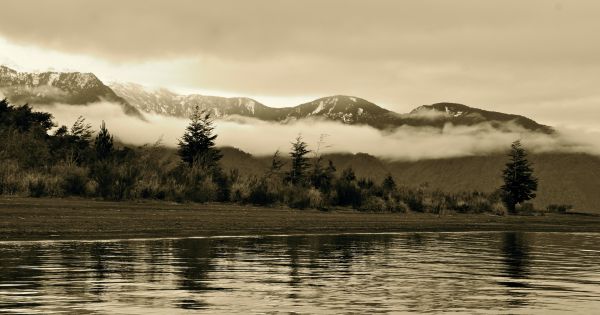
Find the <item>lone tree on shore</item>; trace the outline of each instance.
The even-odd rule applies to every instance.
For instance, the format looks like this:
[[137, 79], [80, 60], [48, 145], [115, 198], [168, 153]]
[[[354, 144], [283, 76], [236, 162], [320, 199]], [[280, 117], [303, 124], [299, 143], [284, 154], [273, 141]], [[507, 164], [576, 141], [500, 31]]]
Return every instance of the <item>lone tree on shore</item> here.
[[113, 136], [109, 133], [104, 121], [102, 121], [101, 127], [99, 132], [95, 139], [94, 145], [96, 153], [96, 155], [99, 160], [103, 160], [111, 156], [113, 149]]
[[503, 192], [503, 200], [510, 213], [515, 213], [516, 205], [525, 201], [535, 198], [538, 184], [538, 180], [533, 175], [533, 170], [527, 158], [527, 155], [519, 140], [517, 140], [511, 144], [511, 150], [509, 154], [510, 160], [507, 164], [503, 172], [503, 177], [504, 183], [501, 188]]
[[215, 141], [217, 135], [213, 134], [214, 128], [212, 119], [209, 112], [203, 111], [196, 107], [190, 118], [190, 122], [183, 136], [179, 141], [179, 145], [178, 153], [183, 161], [189, 166], [199, 166], [206, 169], [212, 169], [216, 167], [222, 156], [219, 150], [215, 148]]
[[311, 152], [308, 148], [307, 143], [302, 140], [302, 136], [300, 134], [292, 144], [292, 151], [290, 152], [291, 160], [291, 167], [290, 171], [287, 175], [287, 179], [294, 185], [300, 185], [305, 183], [308, 169], [310, 167], [308, 159], [306, 155]]

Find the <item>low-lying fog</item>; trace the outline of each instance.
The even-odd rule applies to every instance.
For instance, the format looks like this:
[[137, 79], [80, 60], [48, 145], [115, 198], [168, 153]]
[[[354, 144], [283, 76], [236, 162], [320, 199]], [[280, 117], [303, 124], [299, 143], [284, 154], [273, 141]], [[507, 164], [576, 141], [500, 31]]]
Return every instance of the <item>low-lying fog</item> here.
[[[469, 127], [448, 125], [441, 130], [432, 128], [401, 127], [392, 132], [382, 132], [369, 126], [351, 126], [334, 122], [316, 121], [305, 121], [286, 124], [273, 123], [242, 117], [234, 117], [229, 119], [215, 121], [218, 146], [232, 146], [256, 155], [269, 155], [278, 149], [287, 153], [291, 141], [300, 134], [314, 151], [322, 135], [327, 135], [321, 152], [346, 152], [355, 153], [362, 152], [386, 158], [408, 160], [465, 156], [499, 152], [505, 151], [513, 140], [520, 139], [531, 152], [583, 152], [600, 155], [600, 133], [564, 128], [560, 128], [557, 135], [535, 134], [513, 125], [506, 125], [512, 132], [501, 132], [492, 128], [489, 124], [481, 124]], [[123, 142], [138, 145], [156, 142], [160, 137], [166, 146], [175, 146], [190, 121], [186, 119], [146, 114], [146, 121], [125, 115], [119, 105], [105, 102], [100, 102], [85, 106], [63, 105], [36, 105], [35, 109], [51, 112], [56, 123], [69, 126], [81, 115], [97, 130], [104, 119], [110, 133]]]

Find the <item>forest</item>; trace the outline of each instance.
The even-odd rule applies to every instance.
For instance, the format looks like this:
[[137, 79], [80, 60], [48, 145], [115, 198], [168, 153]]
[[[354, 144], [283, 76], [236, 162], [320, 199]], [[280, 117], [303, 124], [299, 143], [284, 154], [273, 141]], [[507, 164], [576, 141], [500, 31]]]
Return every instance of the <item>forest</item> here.
[[[378, 182], [366, 177], [357, 177], [352, 168], [337, 169], [331, 160], [324, 159], [320, 151], [325, 144], [322, 138], [313, 149], [299, 136], [291, 141], [289, 153], [274, 152], [269, 166], [257, 174], [244, 173], [235, 168], [223, 168], [220, 162], [222, 155], [215, 143], [214, 123], [209, 114], [196, 110], [181, 138], [177, 150], [163, 146], [160, 142], [136, 147], [119, 143], [110, 132], [107, 125], [103, 123], [97, 132], [81, 117], [70, 127], [56, 125], [50, 113], [36, 111], [28, 105], [16, 106], [3, 99], [0, 103], [0, 194], [5, 195], [40, 197], [79, 197], [112, 200], [129, 200], [152, 199], [179, 202], [226, 202], [267, 206], [284, 206], [300, 209], [310, 208], [325, 210], [340, 208], [352, 208], [360, 211], [387, 212], [425, 212], [439, 214], [451, 212], [504, 214], [534, 212], [532, 204], [527, 202], [536, 196], [537, 182], [525, 151], [518, 140], [513, 143], [503, 175], [504, 185], [493, 192], [470, 191], [451, 193], [429, 189], [426, 184], [415, 187], [398, 185], [396, 179], [390, 174]], [[549, 205], [546, 211], [565, 212], [571, 208], [567, 205]]]

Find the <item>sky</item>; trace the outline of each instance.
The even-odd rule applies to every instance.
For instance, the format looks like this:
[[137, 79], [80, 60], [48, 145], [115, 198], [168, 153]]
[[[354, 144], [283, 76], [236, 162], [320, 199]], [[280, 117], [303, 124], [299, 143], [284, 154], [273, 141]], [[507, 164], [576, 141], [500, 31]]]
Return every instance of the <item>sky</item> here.
[[597, 34], [600, 29], [600, 2], [540, 0], [518, 1], [417, 0], [413, 1], [388, 0], [310, 0], [296, 1], [278, 0], [220, 1], [186, 0], [157, 1], [71, 0], [36, 1], [30, 0], [3, 0], [0, 24], [0, 62], [20, 70], [35, 71], [49, 70], [93, 72], [104, 81], [122, 81], [167, 88], [184, 93], [194, 92], [211, 95], [252, 97], [269, 106], [291, 106], [323, 96], [342, 94], [357, 96], [398, 112], [407, 112], [420, 105], [449, 101], [486, 109], [525, 115], [545, 124], [599, 131], [600, 112], [600, 41]]

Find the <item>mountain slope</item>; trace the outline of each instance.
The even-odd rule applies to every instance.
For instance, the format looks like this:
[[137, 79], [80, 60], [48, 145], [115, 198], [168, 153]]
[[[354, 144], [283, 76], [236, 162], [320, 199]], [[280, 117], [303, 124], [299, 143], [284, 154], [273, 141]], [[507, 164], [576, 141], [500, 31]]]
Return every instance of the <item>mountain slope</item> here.
[[249, 98], [239, 97], [231, 98], [212, 96], [207, 96], [195, 94], [189, 95], [180, 95], [165, 89], [150, 90], [140, 85], [132, 83], [111, 83], [110, 86], [114, 91], [140, 110], [144, 112], [156, 114], [186, 118], [190, 116], [194, 109], [198, 107], [203, 110], [209, 110], [215, 118], [220, 118], [233, 115], [237, 115], [256, 118], [264, 120], [273, 120], [278, 117], [271, 118], [272, 113], [277, 111]]
[[[501, 173], [507, 160], [506, 156], [501, 154], [482, 156], [436, 159], [407, 162], [386, 161], [364, 153], [356, 154], [329, 154], [324, 156], [324, 160], [332, 160], [337, 169], [338, 174], [347, 167], [352, 167], [358, 177], [370, 178], [379, 183], [388, 173], [392, 174], [398, 184], [416, 187], [426, 183], [429, 189], [450, 192], [477, 191], [493, 192], [501, 186]], [[577, 211], [600, 213], [600, 157], [584, 154], [562, 153], [531, 154], [535, 177], [539, 178], [538, 196], [533, 201], [537, 208], [543, 208], [550, 204], [572, 204]], [[254, 157], [240, 150], [229, 148], [224, 148], [223, 166], [228, 169], [238, 168], [244, 173], [260, 175], [270, 166], [270, 157]], [[288, 163], [285, 168], [290, 168]]]
[[300, 119], [312, 117], [342, 122], [348, 124], [362, 124], [373, 125], [379, 119], [391, 111], [382, 108], [370, 102], [360, 98], [350, 96], [336, 95], [322, 98], [287, 109], [288, 112], [284, 118], [288, 120], [295, 119]]
[[115, 94], [113, 90], [107, 86], [92, 73], [68, 72], [70, 73], [58, 72], [49, 72], [35, 73], [19, 72], [5, 66], [0, 66], [0, 90], [11, 103], [18, 104], [24, 103], [37, 104], [43, 104], [62, 103], [76, 105], [81, 105], [101, 101], [115, 102], [121, 105], [126, 114], [142, 117], [139, 110], [131, 105], [124, 99]]
[[425, 105], [418, 107], [412, 111], [409, 115], [416, 116], [432, 114], [430, 118], [434, 121], [438, 120], [444, 123], [451, 122], [456, 125], [472, 125], [484, 122], [490, 122], [494, 123], [503, 122], [511, 122], [524, 128], [530, 130], [548, 133], [554, 131], [550, 127], [539, 124], [531, 119], [519, 115], [509, 114], [484, 110], [467, 106], [462, 104], [444, 102], [430, 105]]
[[[578, 210], [600, 213], [600, 161], [599, 157], [585, 154], [563, 153], [547, 153], [530, 155], [534, 170], [534, 174], [539, 178], [538, 197], [532, 202], [537, 206], [542, 208], [553, 203], [561, 203], [572, 204]], [[489, 156], [466, 157], [446, 159], [426, 160], [414, 162], [400, 162], [390, 163], [389, 169], [402, 184], [417, 185], [421, 183], [428, 183], [430, 188], [453, 192], [473, 190], [493, 191], [501, 185], [501, 173], [507, 160], [505, 155], [493, 155]]]

